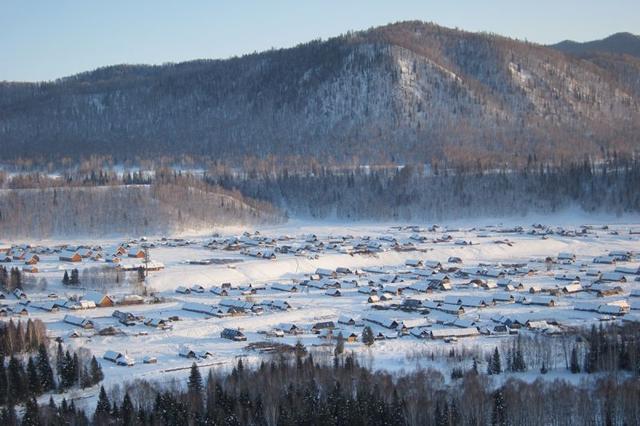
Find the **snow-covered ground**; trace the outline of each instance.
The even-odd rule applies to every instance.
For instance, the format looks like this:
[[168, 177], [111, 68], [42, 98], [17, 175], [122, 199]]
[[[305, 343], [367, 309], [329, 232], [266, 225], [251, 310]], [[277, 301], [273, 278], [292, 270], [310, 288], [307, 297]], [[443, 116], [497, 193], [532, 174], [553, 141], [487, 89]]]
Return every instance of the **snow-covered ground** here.
[[[442, 339], [418, 338], [410, 334], [397, 337], [397, 331], [366, 321], [371, 315], [390, 320], [418, 323], [427, 336], [431, 330], [473, 327], [483, 332], [496, 326], [499, 317], [523, 323], [520, 333], [531, 335], [556, 332], [606, 321], [637, 320], [640, 312], [630, 309], [623, 316], [574, 309], [587, 303], [597, 306], [628, 302], [635, 308], [631, 291], [640, 286], [639, 275], [624, 273], [625, 281], [600, 283], [595, 272], [606, 273], [621, 267], [634, 268], [638, 258], [609, 264], [593, 264], [594, 258], [615, 251], [640, 253], [640, 221], [614, 220], [605, 217], [584, 222], [594, 224], [585, 228], [568, 217], [535, 229], [530, 221], [506, 221], [501, 225], [457, 223], [439, 227], [380, 224], [332, 224], [294, 223], [261, 229], [224, 229], [215, 236], [202, 235], [182, 240], [147, 237], [152, 261], [164, 263], [165, 269], [150, 273], [145, 284], [147, 291], [160, 298], [160, 302], [126, 306], [107, 307], [77, 311], [48, 312], [26, 305], [29, 317], [44, 320], [52, 336], [60, 338], [72, 348], [86, 347], [102, 360], [107, 386], [142, 377], [161, 381], [185, 377], [193, 360], [179, 356], [180, 349], [188, 346], [197, 351], [209, 351], [212, 356], [196, 360], [201, 366], [231, 367], [239, 356], [253, 364], [268, 356], [246, 348], [249, 343], [272, 341], [293, 345], [298, 341], [330, 356], [332, 341], [310, 332], [315, 323], [332, 320], [344, 336], [355, 335], [359, 341], [346, 344], [346, 350], [358, 352], [372, 367], [396, 371], [430, 365], [421, 354], [465, 347], [488, 351], [514, 336], [480, 334], [446, 344]], [[63, 270], [81, 269], [108, 266], [106, 262], [87, 259], [75, 264], [60, 261], [57, 253], [43, 253], [33, 278], [47, 280], [47, 288], [27, 290], [30, 305], [50, 299], [51, 292], [61, 299], [85, 293], [83, 289], [61, 285]], [[219, 318], [183, 309], [193, 303], [219, 307], [231, 298], [262, 306], [263, 310]], [[398, 309], [405, 299], [419, 299], [429, 307], [456, 299], [487, 302], [488, 307], [466, 306], [459, 318], [436, 307], [421, 312]], [[152, 328], [139, 321], [130, 327], [119, 323], [111, 314], [117, 309], [147, 318], [179, 318], [168, 331]], [[308, 279], [318, 283], [317, 269], [347, 268], [352, 272], [337, 274], [335, 281], [341, 282], [340, 297], [325, 295], [326, 290], [305, 284]], [[561, 274], [578, 278], [585, 291], [591, 286], [620, 287], [620, 293], [601, 297], [592, 291], [552, 295], [548, 293], [571, 283], [557, 278]], [[52, 248], [61, 244], [99, 246], [107, 254], [129, 239], [71, 241], [29, 241], [34, 252], [36, 246]], [[98, 329], [114, 325], [123, 333], [102, 337], [93, 330], [80, 330], [62, 319], [69, 314], [90, 318]], [[449, 276], [451, 289], [417, 292], [407, 288], [428, 278], [432, 271]], [[506, 278], [522, 284], [521, 289], [485, 288], [469, 282], [475, 278], [492, 283]], [[121, 367], [101, 358], [107, 350], [120, 352], [135, 360], [133, 367]], [[391, 300], [370, 304], [361, 288], [373, 288], [394, 293]], [[363, 325], [371, 325], [375, 333], [387, 336], [369, 348], [360, 343]], [[283, 328], [285, 324], [295, 324], [303, 334], [268, 338], [264, 333]], [[116, 300], [133, 291], [131, 287], [106, 283], [106, 292]], [[219, 336], [224, 328], [239, 328], [248, 339], [238, 343]], [[426, 266], [406, 266], [407, 260], [433, 260], [443, 264], [439, 273]], [[263, 304], [270, 300], [286, 301], [292, 309], [282, 311]], [[228, 296], [219, 296], [208, 290], [226, 283], [232, 285]], [[272, 288], [273, 283], [296, 284], [298, 292], [284, 292]], [[245, 254], [245, 250], [275, 253], [275, 259], [262, 259]], [[177, 287], [204, 286], [204, 293], [180, 294]], [[563, 263], [556, 258], [563, 252], [576, 254], [576, 261]], [[553, 298], [554, 307], [531, 304], [540, 297]], [[3, 303], [17, 310], [23, 306], [10, 294]], [[356, 318], [357, 325], [337, 324], [340, 315]], [[458, 268], [483, 269], [482, 273], [460, 276]], [[493, 299], [510, 292], [516, 304]], [[539, 329], [527, 329], [526, 322], [545, 321]], [[121, 265], [140, 263], [140, 259], [123, 257]], [[190, 262], [214, 259], [228, 263], [194, 264]], [[157, 364], [143, 364], [145, 356], [157, 357]], [[559, 361], [551, 375], [560, 374], [564, 366]], [[529, 293], [531, 286], [543, 289], [543, 295]], [[249, 285], [260, 287], [253, 295], [247, 291]], [[129, 241], [131, 247], [141, 247], [143, 241]], [[4, 266], [24, 266], [18, 260]], [[68, 336], [75, 329], [82, 337]], [[11, 246], [14, 242], [3, 241], [1, 246]], [[457, 256], [462, 263], [448, 262]], [[556, 261], [544, 263], [547, 256]]]

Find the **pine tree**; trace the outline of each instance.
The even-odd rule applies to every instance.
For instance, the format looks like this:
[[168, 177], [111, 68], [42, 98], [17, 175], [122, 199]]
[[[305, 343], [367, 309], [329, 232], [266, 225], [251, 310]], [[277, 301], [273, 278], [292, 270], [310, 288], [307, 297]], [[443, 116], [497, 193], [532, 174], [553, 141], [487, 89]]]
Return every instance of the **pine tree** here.
[[39, 413], [39, 408], [37, 402], [34, 397], [27, 400], [25, 407], [25, 412], [22, 421], [21, 426], [40, 426], [41, 424]]
[[79, 273], [78, 269], [74, 268], [75, 269], [72, 269], [70, 278], [69, 283], [71, 285], [78, 285], [80, 284]]
[[78, 355], [74, 354], [73, 358], [67, 349], [63, 358], [62, 367], [59, 373], [61, 386], [64, 388], [68, 388], [74, 385], [77, 381], [78, 377], [77, 372], [77, 368], [75, 363], [77, 360], [77, 356]]
[[506, 417], [506, 410], [504, 397], [503, 393], [502, 388], [498, 388], [494, 393], [494, 405], [492, 415], [492, 426], [502, 426], [507, 424]]
[[519, 335], [515, 344], [514, 342], [514, 348], [512, 353], [513, 357], [512, 371], [517, 372], [526, 372], [527, 368], [524, 358], [521, 345], [521, 339]]
[[344, 351], [344, 342], [345, 340], [342, 332], [339, 332], [338, 337], [337, 335], [336, 345], [334, 353], [336, 355], [341, 355]]
[[77, 353], [75, 351], [72, 358], [71, 373], [72, 384], [75, 384], [79, 382], [80, 376], [80, 365]]
[[580, 367], [578, 359], [577, 352], [575, 346], [572, 350], [571, 354], [570, 365], [570, 369], [571, 373], [575, 374], [580, 373]]
[[7, 370], [8, 385], [9, 393], [15, 400], [20, 401], [24, 400], [27, 391], [27, 387], [23, 365], [19, 360], [12, 356], [10, 359]]
[[365, 345], [369, 346], [373, 345], [375, 340], [374, 337], [372, 329], [368, 326], [367, 326], [363, 328], [362, 337], [362, 341]]
[[[203, 408], [203, 395], [202, 397], [203, 383], [202, 378], [197, 365], [195, 362], [192, 365], [190, 375], [188, 381], [188, 392], [190, 399], [192, 408], [194, 413], [201, 413]], [[237, 376], [237, 369], [234, 367], [233, 371]]]
[[47, 392], [53, 390], [55, 386], [53, 372], [50, 363], [47, 349], [44, 343], [40, 343], [38, 350], [37, 367], [40, 380], [42, 388], [42, 391]]
[[56, 367], [57, 373], [60, 377], [62, 375], [62, 371], [64, 366], [64, 354], [62, 344], [59, 340], [56, 351]]
[[105, 390], [102, 385], [99, 392], [98, 400], [94, 414], [94, 422], [100, 424], [106, 423], [107, 422], [111, 412], [111, 405]]
[[92, 384], [96, 384], [100, 382], [104, 379], [104, 375], [101, 366], [95, 357], [93, 355], [90, 364], [90, 373], [92, 381]]
[[6, 369], [4, 363], [5, 363], [5, 359], [4, 355], [0, 353], [0, 406], [5, 404], [7, 397], [8, 386], [6, 373]]
[[540, 373], [543, 374], [547, 374], [548, 370], [545, 364], [545, 362], [543, 362], [541, 367], [540, 369]]
[[197, 364], [194, 362], [191, 367], [190, 375], [188, 381], [188, 388], [190, 392], [195, 393], [201, 393], [203, 388], [203, 384], [201, 375], [198, 368]]
[[64, 274], [62, 280], [62, 284], [64, 285], [68, 285], [70, 284], [70, 280], [69, 275], [66, 269], [64, 272]]
[[27, 367], [27, 382], [28, 392], [31, 397], [39, 396], [41, 393], [41, 383], [36, 366], [33, 357], [29, 357]]
[[92, 377], [89, 372], [86, 366], [82, 366], [80, 376], [80, 385], [82, 389], [85, 389], [92, 386]]
[[116, 402], [114, 401], [111, 407], [110, 414], [111, 420], [117, 423], [118, 423], [121, 418], [121, 414], [118, 406]]
[[128, 393], [125, 393], [121, 409], [122, 426], [130, 426], [134, 424], [134, 417], [135, 415], [134, 408]]
[[493, 356], [491, 362], [491, 370], [492, 374], [500, 374], [502, 371], [500, 356], [497, 346], [494, 351]]

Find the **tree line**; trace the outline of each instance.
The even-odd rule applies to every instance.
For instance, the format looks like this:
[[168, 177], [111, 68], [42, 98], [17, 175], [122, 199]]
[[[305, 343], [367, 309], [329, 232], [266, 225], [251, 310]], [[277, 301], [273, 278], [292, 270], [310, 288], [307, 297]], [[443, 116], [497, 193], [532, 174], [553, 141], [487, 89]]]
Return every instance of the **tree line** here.
[[1, 415], [4, 420], [3, 424], [11, 424], [10, 420], [15, 417], [15, 405], [23, 403], [32, 404], [35, 398], [54, 391], [63, 392], [77, 386], [83, 388], [91, 387], [104, 379], [102, 369], [95, 356], [90, 356], [87, 350], [72, 351], [64, 350], [62, 343], [58, 342], [55, 353], [51, 353], [45, 325], [39, 320], [29, 320], [25, 324], [21, 321], [15, 323], [12, 319], [0, 326], [0, 406], [4, 406]]
[[20, 269], [16, 267], [12, 267], [8, 270], [7, 267], [0, 265], [0, 287], [4, 292], [8, 293], [12, 292], [16, 289], [23, 289], [23, 284], [22, 273]]
[[[362, 366], [354, 355], [348, 354], [329, 364], [314, 361], [312, 354], [296, 354], [294, 358], [277, 357], [254, 368], [246, 368], [240, 359], [230, 372], [210, 370], [204, 378], [196, 363], [192, 367], [185, 386], [168, 387], [141, 380], [131, 383], [119, 394], [111, 394], [101, 387], [95, 409], [90, 417], [92, 424], [103, 425], [375, 425], [511, 425], [636, 424], [640, 419], [640, 410], [637, 401], [640, 396], [640, 383], [634, 379], [619, 380], [606, 376], [597, 379], [590, 383], [576, 384], [561, 380], [538, 380], [531, 382], [510, 378], [503, 382], [491, 380], [488, 376], [469, 371], [455, 381], [455, 386], [447, 383], [439, 372], [432, 370], [421, 370], [393, 375], [383, 372], [374, 372]], [[41, 412], [55, 410], [50, 403], [29, 416], [42, 419]], [[75, 415], [73, 424], [83, 424], [87, 417], [83, 413]], [[55, 424], [44, 421], [36, 424]]]

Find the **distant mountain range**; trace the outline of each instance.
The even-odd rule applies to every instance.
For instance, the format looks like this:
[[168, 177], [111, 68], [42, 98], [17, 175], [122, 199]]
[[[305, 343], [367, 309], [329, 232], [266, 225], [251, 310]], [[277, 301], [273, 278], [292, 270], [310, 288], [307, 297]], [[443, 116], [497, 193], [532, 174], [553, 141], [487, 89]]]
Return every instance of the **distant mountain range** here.
[[[282, 159], [308, 158], [325, 164], [336, 163], [428, 162], [434, 159], [466, 163], [523, 162], [532, 159], [579, 159], [608, 152], [637, 152], [640, 146], [640, 60], [630, 52], [637, 52], [637, 36], [617, 35], [594, 44], [607, 52], [575, 56], [576, 44], [565, 41], [551, 48], [489, 34], [464, 32], [421, 22], [403, 22], [283, 49], [224, 60], [202, 60], [158, 66], [116, 65], [46, 83], [0, 83], [0, 143], [4, 158], [52, 159], [108, 155], [118, 161], [126, 159], [189, 156], [198, 159], [241, 161], [247, 157]], [[630, 55], [612, 55], [622, 50]]]
[[597, 53], [624, 54], [634, 56], [640, 59], [640, 36], [629, 33], [623, 32], [614, 34], [606, 38], [582, 43], [568, 40], [549, 46], [555, 49], [568, 53], [576, 55], [587, 55]]

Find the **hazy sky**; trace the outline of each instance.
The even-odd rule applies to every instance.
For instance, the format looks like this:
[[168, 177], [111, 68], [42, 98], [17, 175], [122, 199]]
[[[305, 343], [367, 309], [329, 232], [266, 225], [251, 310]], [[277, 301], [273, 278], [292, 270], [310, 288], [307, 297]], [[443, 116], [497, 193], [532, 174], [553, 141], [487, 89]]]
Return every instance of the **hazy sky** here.
[[102, 66], [121, 63], [152, 63], [175, 62], [199, 58], [222, 58], [277, 47], [286, 47], [317, 38], [326, 38], [351, 30], [359, 30], [395, 21], [417, 19], [472, 31], [487, 31], [546, 44], [566, 39], [581, 41], [602, 38], [614, 32], [625, 31], [640, 34], [640, 0], [536, 0], [524, 2], [516, 0], [421, 0], [320, 0], [240, 0], [232, 1], [94, 0], [0, 0], [0, 80], [36, 81], [53, 79]]

